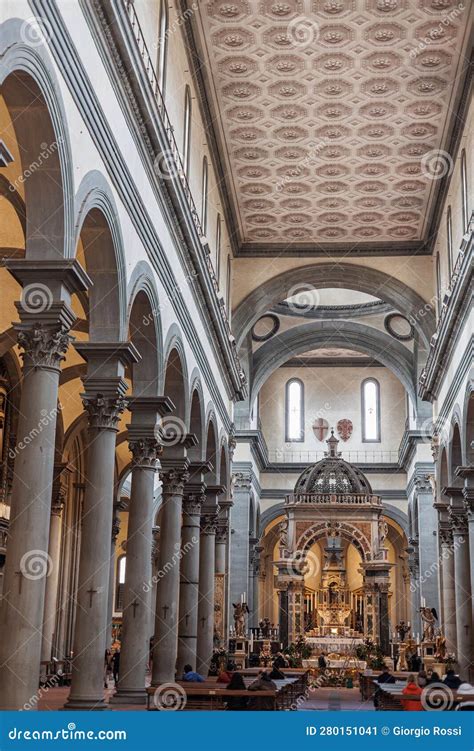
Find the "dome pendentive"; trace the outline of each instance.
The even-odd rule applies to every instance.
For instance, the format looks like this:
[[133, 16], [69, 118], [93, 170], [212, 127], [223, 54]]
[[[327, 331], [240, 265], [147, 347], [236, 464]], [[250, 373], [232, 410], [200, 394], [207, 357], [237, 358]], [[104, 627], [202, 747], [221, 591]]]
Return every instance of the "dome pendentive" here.
[[326, 441], [328, 448], [324, 458], [316, 463], [307, 467], [300, 476], [295, 486], [295, 494], [363, 494], [372, 495], [372, 489], [366, 476], [356, 467], [342, 458], [341, 454], [337, 449], [339, 441], [334, 435], [334, 430], [332, 429], [330, 438]]

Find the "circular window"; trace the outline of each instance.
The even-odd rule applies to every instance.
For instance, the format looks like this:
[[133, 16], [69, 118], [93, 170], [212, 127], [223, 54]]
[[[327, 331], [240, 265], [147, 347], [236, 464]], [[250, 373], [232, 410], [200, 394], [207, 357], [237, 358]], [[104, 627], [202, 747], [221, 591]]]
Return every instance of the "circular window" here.
[[397, 313], [393, 313], [386, 316], [384, 320], [384, 326], [387, 332], [395, 338], [402, 341], [412, 340], [414, 336], [414, 328], [408, 319], [402, 315]]
[[254, 325], [252, 329], [252, 338], [254, 341], [261, 342], [266, 341], [272, 337], [280, 329], [280, 322], [278, 317], [273, 314], [266, 314], [259, 319]]

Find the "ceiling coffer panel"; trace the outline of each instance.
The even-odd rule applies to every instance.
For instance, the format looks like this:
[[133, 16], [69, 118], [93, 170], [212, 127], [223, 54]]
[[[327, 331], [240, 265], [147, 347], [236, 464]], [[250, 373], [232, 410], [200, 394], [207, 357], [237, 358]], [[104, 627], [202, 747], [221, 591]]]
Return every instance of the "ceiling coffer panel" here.
[[199, 2], [196, 23], [203, 54], [227, 170], [227, 189], [233, 200], [242, 244], [279, 244], [421, 241], [426, 238], [428, 212], [435, 198], [439, 179], [452, 168], [451, 156], [443, 150], [448, 138], [447, 125], [451, 118], [454, 93], [463, 80], [462, 50], [467, 26], [467, 5], [451, 0], [247, 0]]

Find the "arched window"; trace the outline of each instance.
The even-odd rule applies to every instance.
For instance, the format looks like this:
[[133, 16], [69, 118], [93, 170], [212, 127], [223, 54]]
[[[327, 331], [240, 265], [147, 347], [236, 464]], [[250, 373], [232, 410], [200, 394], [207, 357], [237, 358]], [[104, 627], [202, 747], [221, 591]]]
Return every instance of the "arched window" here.
[[462, 203], [463, 232], [466, 232], [468, 228], [469, 218], [469, 199], [468, 190], [467, 173], [466, 154], [463, 148], [461, 155], [461, 181]]
[[226, 286], [226, 300], [227, 310], [230, 310], [231, 298], [231, 280], [232, 272], [231, 261], [231, 257], [232, 256], [228, 255], [227, 260]]
[[183, 167], [187, 175], [189, 172], [190, 143], [191, 135], [191, 121], [192, 111], [191, 92], [189, 86], [186, 84], [185, 91], [184, 123], [183, 121], [184, 128], [183, 137]]
[[201, 220], [201, 225], [204, 235], [206, 235], [207, 229], [208, 201], [208, 162], [207, 157], [203, 157], [202, 176], [202, 187]]
[[220, 284], [220, 270], [221, 240], [222, 234], [221, 221], [221, 217], [219, 213], [217, 217], [216, 232], [216, 277], [219, 286]]
[[116, 611], [123, 611], [123, 598], [125, 581], [126, 563], [126, 556], [122, 554], [117, 560], [116, 592], [116, 596], [115, 607]]
[[440, 315], [441, 307], [441, 274], [440, 259], [440, 255], [438, 251], [436, 258], [436, 270], [437, 300], [438, 316]]
[[448, 266], [448, 271], [449, 279], [450, 281], [453, 268], [453, 248], [452, 225], [452, 217], [451, 206], [449, 206], [447, 212], [446, 224], [447, 240]]
[[298, 379], [290, 379], [286, 385], [286, 399], [285, 422], [286, 442], [304, 442], [304, 387], [302, 382]]
[[380, 433], [380, 385], [376, 379], [370, 378], [363, 381], [361, 390], [362, 400], [362, 438], [363, 442], [380, 442], [381, 438]]
[[167, 0], [161, 0], [159, 17], [158, 38], [157, 72], [158, 81], [160, 90], [163, 98], [165, 94], [166, 82], [167, 49], [168, 47], [168, 36], [169, 20]]

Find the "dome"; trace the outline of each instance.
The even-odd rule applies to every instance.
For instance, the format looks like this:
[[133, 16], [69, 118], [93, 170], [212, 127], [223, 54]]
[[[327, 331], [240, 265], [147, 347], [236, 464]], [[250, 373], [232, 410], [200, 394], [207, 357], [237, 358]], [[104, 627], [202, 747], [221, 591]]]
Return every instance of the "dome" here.
[[299, 478], [295, 486], [295, 494], [301, 493], [316, 494], [357, 494], [372, 495], [372, 489], [368, 480], [365, 476], [357, 467], [341, 458], [341, 454], [337, 450], [339, 441], [334, 435], [334, 430], [331, 430], [331, 436], [327, 441], [329, 449], [322, 460], [306, 468]]

